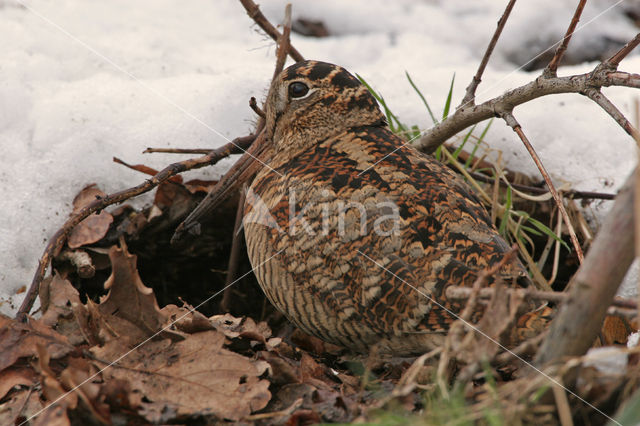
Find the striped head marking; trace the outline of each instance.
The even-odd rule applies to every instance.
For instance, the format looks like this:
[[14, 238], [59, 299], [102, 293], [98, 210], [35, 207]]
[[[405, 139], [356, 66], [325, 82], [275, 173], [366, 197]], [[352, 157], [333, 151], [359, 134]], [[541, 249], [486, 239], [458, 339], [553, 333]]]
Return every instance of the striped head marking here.
[[320, 142], [331, 136], [342, 132], [352, 127], [383, 124], [385, 119], [375, 99], [359, 80], [342, 67], [325, 62], [313, 61], [301, 61], [287, 68], [275, 79], [269, 91], [266, 104], [267, 130], [275, 143], [276, 151], [299, 148]]

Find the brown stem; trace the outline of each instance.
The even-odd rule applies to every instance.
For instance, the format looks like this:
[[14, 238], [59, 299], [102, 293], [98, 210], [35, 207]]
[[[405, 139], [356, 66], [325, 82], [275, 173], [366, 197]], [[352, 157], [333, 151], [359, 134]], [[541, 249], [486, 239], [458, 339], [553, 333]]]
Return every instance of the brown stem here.
[[624, 86], [640, 88], [640, 75], [620, 72], [612, 72], [612, 70], [600, 64], [591, 72], [583, 74], [561, 77], [539, 78], [524, 85], [508, 91], [502, 95], [487, 101], [482, 104], [459, 108], [445, 120], [428, 129], [413, 145], [422, 152], [432, 153], [443, 143], [461, 131], [473, 125], [490, 118], [496, 116], [496, 111], [505, 110], [511, 110], [515, 107], [534, 99], [553, 94], [568, 93], [585, 93], [588, 89], [613, 86]]
[[[240, 2], [246, 10], [248, 15], [254, 20], [258, 26], [264, 30], [266, 34], [270, 36], [274, 41], [278, 41], [281, 35], [279, 31], [270, 23], [262, 13], [257, 5], [251, 0], [240, 0]], [[304, 60], [304, 58], [291, 44], [288, 49], [288, 53], [294, 61], [299, 62]]]
[[250, 107], [260, 118], [264, 119], [266, 118], [266, 114], [257, 104], [256, 98], [255, 97], [251, 97], [249, 103]]
[[616, 69], [621, 61], [636, 47], [640, 44], [640, 33], [639, 33], [617, 52], [611, 57], [604, 62], [615, 69]]
[[634, 257], [634, 183], [635, 177], [634, 172], [627, 180], [618, 195], [612, 208], [594, 241], [584, 262], [572, 279], [573, 283], [569, 298], [560, 308], [556, 317], [552, 322], [549, 333], [534, 360], [535, 365], [540, 366], [552, 362], [558, 362], [566, 357], [583, 355], [591, 345], [598, 334], [608, 307], [612, 300]]
[[197, 154], [204, 155], [212, 151], [209, 149], [195, 149], [173, 148], [157, 148], [147, 147], [142, 153], [161, 153], [184, 154]]
[[497, 24], [496, 29], [482, 59], [477, 71], [468, 87], [466, 89], [466, 93], [459, 107], [475, 104], [475, 92], [481, 81], [481, 78], [490, 57], [512, 10], [515, 4], [516, 0], [510, 0]]
[[290, 38], [291, 24], [291, 4], [287, 4], [285, 8], [285, 15], [283, 25], [283, 32], [276, 40], [278, 45], [276, 57], [276, 64], [272, 81], [283, 71], [287, 55], [291, 46], [289, 36]]
[[592, 88], [585, 91], [585, 95], [594, 101], [612, 117], [629, 135], [633, 137], [639, 147], [640, 145], [640, 133], [630, 122], [618, 108], [599, 90]]
[[231, 285], [235, 280], [238, 270], [242, 246], [243, 246], [244, 236], [242, 226], [244, 207], [246, 192], [242, 190], [239, 198], [234, 226], [233, 233], [231, 250], [227, 270], [225, 288], [222, 299], [220, 303], [220, 308], [222, 312], [228, 312], [230, 307], [231, 289]]
[[224, 145], [199, 158], [191, 159], [171, 164], [151, 178], [137, 186], [97, 199], [70, 217], [58, 231], [50, 239], [41, 258], [29, 288], [16, 316], [18, 320], [24, 321], [33, 306], [38, 293], [40, 284], [45, 275], [48, 266], [52, 260], [62, 248], [73, 228], [88, 216], [105, 208], [110, 205], [122, 202], [133, 197], [149, 191], [161, 183], [182, 172], [211, 165], [232, 154], [241, 152], [252, 143], [256, 135], [249, 135], [235, 140]]
[[584, 256], [575, 232], [560, 196], [552, 182], [550, 177], [536, 152], [528, 139], [524, 133], [520, 125], [510, 111], [504, 111], [501, 115], [506, 122], [514, 131], [522, 141], [535, 163], [542, 176], [544, 179], [561, 214], [568, 231], [577, 256], [580, 263], [584, 260]]
[[544, 70], [542, 75], [547, 78], [557, 76], [557, 68], [566, 50], [577, 25], [583, 10], [586, 4], [586, 0], [580, 0], [580, 1], [575, 11], [569, 26], [565, 34], [561, 43], [556, 50], [552, 59]]
[[[563, 193], [566, 197], [576, 199], [596, 199], [611, 200], [615, 199], [615, 194], [573, 190], [563, 191]], [[550, 192], [547, 189], [510, 182], [509, 184], [498, 178], [497, 180], [501, 186], [510, 186], [521, 191], [525, 191], [536, 194], [545, 194]], [[494, 183], [497, 179], [490, 177], [478, 172], [468, 172], [476, 180], [487, 183]]]
[[636, 88], [640, 88], [640, 74], [629, 73], [625, 72], [615, 71], [607, 74], [607, 80], [611, 82], [610, 86], [622, 86]]
[[[541, 291], [533, 289], [523, 288], [509, 288], [499, 290], [511, 293], [516, 293], [522, 296], [525, 300], [540, 301], [547, 301], [557, 303], [565, 302], [571, 298], [570, 294], [566, 292], [546, 291]], [[471, 297], [473, 293], [473, 289], [468, 287], [456, 286], [448, 286], [445, 293], [448, 300], [465, 300]], [[637, 302], [630, 299], [617, 298], [611, 301], [611, 306], [632, 310], [637, 309]], [[481, 288], [477, 294], [477, 298], [482, 299], [490, 299], [495, 292], [495, 288]]]

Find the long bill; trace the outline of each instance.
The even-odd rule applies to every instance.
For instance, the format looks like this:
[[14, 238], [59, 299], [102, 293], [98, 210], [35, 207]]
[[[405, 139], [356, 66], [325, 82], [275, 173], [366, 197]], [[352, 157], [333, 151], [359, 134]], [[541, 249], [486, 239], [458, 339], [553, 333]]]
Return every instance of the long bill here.
[[213, 212], [219, 205], [223, 201], [231, 194], [240, 188], [242, 184], [251, 178], [258, 170], [264, 166], [265, 162], [269, 159], [270, 153], [268, 149], [269, 141], [263, 130], [250, 147], [219, 181], [203, 200], [177, 228], [171, 240], [172, 244], [176, 242], [187, 232], [193, 235], [199, 235], [201, 231], [201, 224], [210, 219]]

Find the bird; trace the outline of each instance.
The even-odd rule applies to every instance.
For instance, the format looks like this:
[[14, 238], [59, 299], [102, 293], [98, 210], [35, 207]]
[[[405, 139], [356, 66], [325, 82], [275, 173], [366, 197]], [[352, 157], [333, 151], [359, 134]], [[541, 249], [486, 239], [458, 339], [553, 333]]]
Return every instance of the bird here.
[[[353, 75], [341, 66], [309, 59], [289, 66], [272, 81], [265, 103], [265, 128], [262, 136], [177, 229], [174, 239], [187, 230], [195, 231], [210, 218], [216, 205], [247, 176], [256, 173], [245, 194], [243, 225], [248, 255], [258, 282], [270, 302], [301, 330], [356, 353], [366, 353], [375, 347], [378, 353], [398, 356], [420, 354], [442, 345], [448, 329], [464, 307], [463, 302], [446, 299], [447, 286], [472, 286], [481, 272], [498, 264], [511, 249], [496, 229], [480, 200], [457, 174], [431, 156], [420, 153], [391, 130], [373, 94]], [[518, 259], [503, 266], [485, 285], [490, 286], [499, 279], [511, 286], [524, 287], [532, 285], [524, 267]], [[471, 320], [477, 320], [482, 312], [476, 312]]]

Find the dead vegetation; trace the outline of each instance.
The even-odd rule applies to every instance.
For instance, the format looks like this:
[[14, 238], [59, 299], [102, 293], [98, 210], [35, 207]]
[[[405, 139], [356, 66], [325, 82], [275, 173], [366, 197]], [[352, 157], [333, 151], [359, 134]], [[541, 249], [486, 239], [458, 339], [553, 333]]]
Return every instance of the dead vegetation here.
[[[512, 127], [536, 161], [548, 189], [513, 182], [514, 175], [491, 163], [491, 174], [477, 170], [477, 158], [469, 168], [464, 153], [453, 158], [445, 148], [443, 156], [474, 185], [498, 219], [505, 214], [505, 188], [525, 194], [513, 200], [551, 226], [574, 250], [560, 255], [561, 243], [548, 236], [519, 245], [525, 261], [543, 291], [531, 292], [450, 288], [452, 297], [466, 299], [469, 313], [477, 303], [489, 306], [475, 331], [465, 326], [466, 312], [451, 328], [444, 346], [415, 359], [359, 359], [292, 328], [266, 301], [254, 279], [243, 246], [236, 213], [238, 197], [230, 199], [217, 212], [217, 226], [211, 227], [197, 240], [179, 248], [168, 245], [176, 226], [216, 182], [183, 181], [178, 173], [214, 163], [234, 153], [245, 151], [262, 131], [261, 119], [254, 132], [213, 151], [192, 150], [204, 156], [172, 164], [159, 172], [140, 165], [130, 167], [153, 176], [138, 186], [108, 196], [91, 184], [78, 193], [69, 219], [49, 242], [16, 319], [0, 318], [0, 424], [129, 423], [133, 424], [219, 421], [297, 424], [358, 421], [447, 423], [451, 421], [508, 424], [603, 424], [617, 413], [625, 401], [637, 404], [638, 348], [626, 349], [627, 336], [637, 328], [635, 301], [613, 299], [617, 288], [634, 257], [636, 176], [632, 175], [616, 200], [614, 209], [594, 241], [569, 194], [556, 190], [512, 111], [515, 106], [541, 96], [556, 93], [579, 93], [593, 99], [638, 142], [638, 132], [599, 89], [608, 86], [640, 87], [640, 75], [617, 71], [619, 63], [640, 41], [640, 35], [588, 74], [558, 78], [556, 72], [586, 1], [580, 1], [565, 36], [547, 67], [535, 81], [476, 106], [473, 95], [515, 0], [508, 5], [483, 60], [457, 111], [413, 142], [421, 149], [430, 153], [460, 131], [489, 117], [501, 117]], [[529, 299], [548, 301], [544, 314], [553, 319], [551, 328], [524, 338], [516, 348], [507, 346], [517, 321], [519, 309]], [[249, 15], [279, 46], [274, 76], [283, 68], [287, 54], [297, 61], [303, 56], [289, 44], [290, 14], [281, 35], [251, 0], [241, 0]], [[156, 188], [154, 204], [140, 212], [124, 204], [108, 212], [104, 208]], [[619, 362], [612, 368], [603, 367], [604, 349]], [[30, 315], [36, 296], [40, 299], [39, 317]], [[541, 258], [555, 258], [539, 268]], [[253, 99], [252, 108], [260, 116], [261, 110]], [[527, 196], [549, 195], [533, 202]], [[593, 346], [610, 346], [588, 354]], [[600, 194], [572, 194], [589, 198]], [[50, 264], [54, 273], [44, 278]]]

